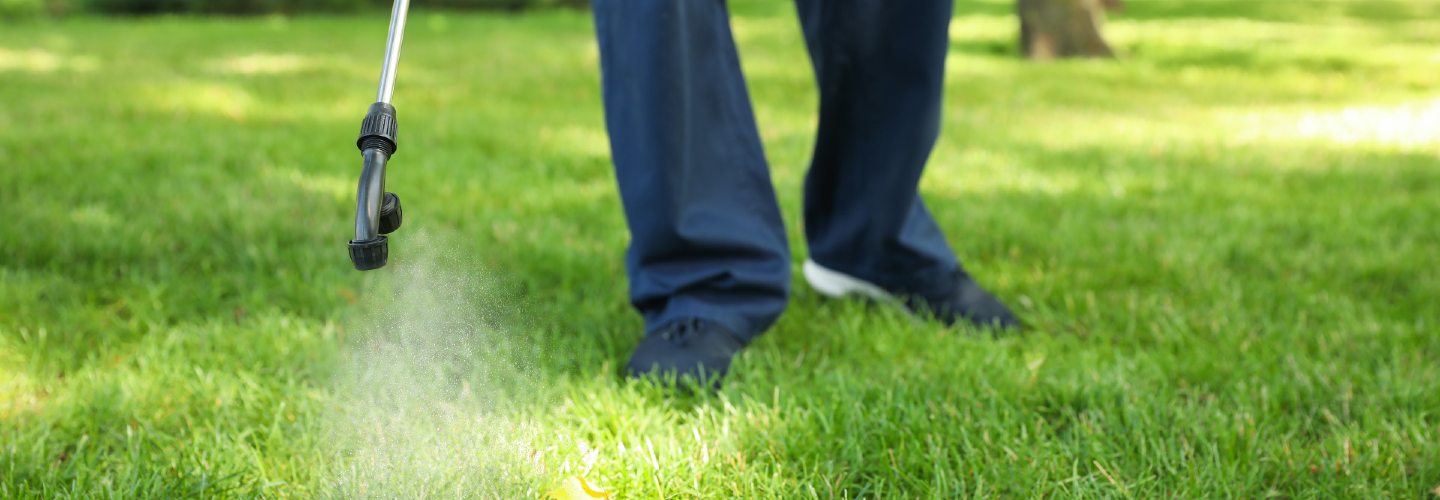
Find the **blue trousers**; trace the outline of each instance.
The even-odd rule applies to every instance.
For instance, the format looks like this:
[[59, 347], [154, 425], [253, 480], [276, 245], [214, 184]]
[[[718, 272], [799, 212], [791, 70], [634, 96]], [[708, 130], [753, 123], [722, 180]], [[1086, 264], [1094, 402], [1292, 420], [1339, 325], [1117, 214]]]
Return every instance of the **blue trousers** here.
[[[768, 328], [784, 310], [790, 288], [791, 264], [787, 240], [739, 62], [724, 0], [594, 0], [592, 6], [600, 53], [604, 107], [613, 160], [632, 240], [626, 257], [632, 303], [646, 320], [647, 332], [680, 318], [701, 317], [724, 324], [748, 341]], [[945, 293], [960, 265], [917, 192], [918, 182], [939, 131], [951, 0], [796, 0], [819, 91], [818, 134], [804, 188], [804, 227], [811, 260], [889, 289], [920, 293]]]

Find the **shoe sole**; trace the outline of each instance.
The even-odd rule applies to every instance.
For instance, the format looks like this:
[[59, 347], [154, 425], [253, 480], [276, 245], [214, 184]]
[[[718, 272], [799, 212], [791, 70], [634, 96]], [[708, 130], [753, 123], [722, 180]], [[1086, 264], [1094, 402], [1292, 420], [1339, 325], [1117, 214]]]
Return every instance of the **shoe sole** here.
[[879, 286], [861, 279], [823, 266], [807, 258], [802, 267], [802, 273], [810, 287], [825, 297], [837, 299], [856, 297], [868, 299], [898, 307], [907, 314], [914, 316], [914, 312], [907, 307], [900, 298], [886, 291]]

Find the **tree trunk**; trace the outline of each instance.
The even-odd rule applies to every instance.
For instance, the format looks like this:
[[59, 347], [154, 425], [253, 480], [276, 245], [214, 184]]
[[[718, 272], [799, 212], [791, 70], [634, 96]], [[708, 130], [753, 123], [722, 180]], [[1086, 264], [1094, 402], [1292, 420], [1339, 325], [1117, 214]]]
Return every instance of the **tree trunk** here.
[[1026, 57], [1039, 60], [1074, 57], [1113, 57], [1113, 52], [1101, 35], [1100, 28], [1103, 21], [1105, 10], [1115, 10], [1121, 8], [1121, 0], [1018, 0], [1017, 8], [1021, 23], [1021, 44]]

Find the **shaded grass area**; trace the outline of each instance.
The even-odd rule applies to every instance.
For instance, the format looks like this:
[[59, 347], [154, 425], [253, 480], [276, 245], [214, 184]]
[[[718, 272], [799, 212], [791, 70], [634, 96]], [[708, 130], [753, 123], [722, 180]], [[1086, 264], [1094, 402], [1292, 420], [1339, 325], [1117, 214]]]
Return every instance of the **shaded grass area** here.
[[[723, 392], [675, 397], [616, 377], [641, 325], [626, 306], [621, 255], [627, 238], [609, 167], [589, 20], [574, 12], [492, 16], [416, 12], [409, 31], [398, 99], [403, 138], [388, 184], [405, 198], [407, 225], [392, 241], [392, 269], [356, 274], [344, 258], [358, 160], [352, 136], [371, 94], [385, 22], [379, 18], [77, 20], [5, 27], [0, 38], [0, 196], [9, 206], [0, 245], [0, 496], [362, 495], [535, 495], [567, 475], [582, 474], [627, 496], [1073, 496], [1410, 496], [1440, 486], [1440, 338], [1436, 337], [1440, 206], [1440, 27], [1431, 2], [1134, 2], [1107, 27], [1124, 60], [1031, 64], [1014, 59], [1008, 3], [978, 2], [956, 6], [946, 124], [922, 190], [966, 265], [1036, 327], [1028, 336], [995, 340], [918, 323], [883, 308], [821, 300], [800, 283], [785, 318], [745, 354]], [[798, 190], [813, 135], [814, 94], [798, 29], [788, 6], [737, 3], [735, 27], [796, 255], [802, 259]]]

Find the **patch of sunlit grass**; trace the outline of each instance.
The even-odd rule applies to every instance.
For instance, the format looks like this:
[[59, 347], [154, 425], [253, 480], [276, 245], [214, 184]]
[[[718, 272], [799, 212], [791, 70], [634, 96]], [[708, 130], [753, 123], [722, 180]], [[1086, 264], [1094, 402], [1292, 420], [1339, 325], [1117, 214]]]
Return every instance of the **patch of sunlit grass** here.
[[70, 209], [70, 222], [92, 229], [111, 229], [122, 221], [117, 214], [106, 206], [92, 203]]
[[1314, 141], [1343, 146], [1383, 146], [1404, 149], [1435, 150], [1440, 146], [1440, 98], [1412, 101], [1394, 105], [1362, 105], [1345, 107], [1337, 110], [1259, 111], [1239, 113], [1228, 120], [1240, 141]]
[[316, 67], [316, 65], [311, 59], [297, 54], [284, 54], [254, 53], [245, 55], [229, 57], [213, 61], [210, 65], [215, 71], [226, 74], [250, 76], [255, 75], [273, 75], [294, 73]]
[[100, 68], [99, 60], [94, 56], [64, 54], [41, 49], [14, 50], [0, 47], [0, 73], [13, 72], [36, 73], [40, 74], [60, 72], [93, 72]]
[[960, 152], [938, 159], [923, 180], [922, 189], [944, 196], [954, 196], [961, 199], [978, 194], [1028, 194], [1052, 196], [1064, 196], [1084, 190], [1089, 191], [1097, 179], [1086, 177], [1077, 172], [1060, 172], [1038, 171], [1019, 157], [993, 148], [973, 147]]
[[220, 117], [234, 121], [244, 121], [256, 108], [257, 102], [251, 93], [238, 85], [225, 83], [188, 80], [151, 84], [144, 89], [140, 102], [147, 107], [161, 112], [185, 115], [196, 115]]
[[20, 368], [20, 361], [18, 353], [11, 352], [2, 339], [0, 339], [0, 424], [18, 418], [21, 414], [37, 411], [45, 398], [43, 393], [27, 371]]
[[594, 127], [577, 126], [573, 125], [561, 127], [546, 127], [539, 130], [537, 134], [544, 147], [551, 148], [558, 151], [566, 151], [570, 154], [595, 157], [605, 157], [609, 155], [609, 140], [604, 130]]
[[[342, 177], [338, 174], [330, 175], [294, 168], [283, 168], [272, 165], [260, 166], [258, 170], [264, 178], [280, 181], [293, 186], [308, 194], [318, 195], [337, 200], [343, 200], [354, 195], [355, 186], [352, 179]], [[359, 163], [358, 157], [354, 163]]]
[[949, 27], [948, 36], [952, 43], [994, 43], [1002, 41], [1012, 41], [1018, 39], [1019, 25], [1013, 16], [968, 14], [954, 17]]

